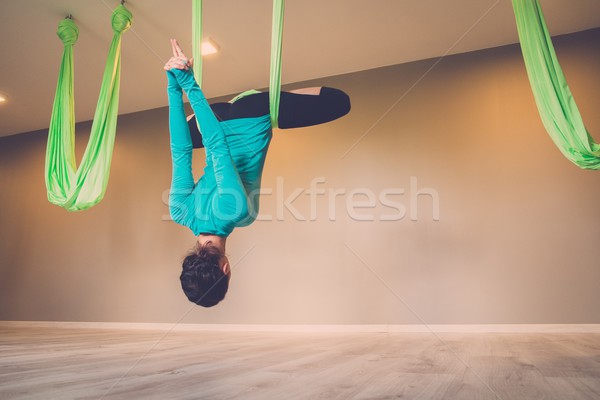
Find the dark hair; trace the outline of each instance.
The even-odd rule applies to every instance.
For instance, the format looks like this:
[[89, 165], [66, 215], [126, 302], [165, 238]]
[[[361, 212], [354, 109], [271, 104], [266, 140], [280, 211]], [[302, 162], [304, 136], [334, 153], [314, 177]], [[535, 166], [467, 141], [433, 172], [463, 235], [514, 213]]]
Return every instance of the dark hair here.
[[183, 269], [180, 278], [182, 288], [188, 299], [195, 304], [205, 307], [211, 307], [219, 303], [225, 296], [228, 289], [229, 279], [220, 268], [219, 263], [224, 254], [209, 241], [201, 245], [198, 244], [194, 250], [185, 258], [182, 265]]

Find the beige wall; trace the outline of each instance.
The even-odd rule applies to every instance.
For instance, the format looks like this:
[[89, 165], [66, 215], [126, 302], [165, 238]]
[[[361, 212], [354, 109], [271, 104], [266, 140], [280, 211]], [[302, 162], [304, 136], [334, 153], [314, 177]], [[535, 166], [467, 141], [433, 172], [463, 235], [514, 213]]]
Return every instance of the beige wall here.
[[[169, 186], [170, 166], [166, 108], [120, 117], [110, 183], [105, 200], [86, 212], [70, 213], [47, 203], [43, 178], [45, 131], [0, 139], [0, 320], [103, 321], [284, 324], [288, 323], [369, 324], [436, 323], [600, 323], [600, 264], [597, 257], [600, 234], [600, 172], [582, 170], [567, 162], [550, 140], [539, 120], [517, 45], [445, 58], [421, 79], [435, 59], [308, 82], [342, 88], [350, 94], [354, 106], [350, 116], [320, 127], [276, 133], [265, 168], [264, 187], [274, 192], [262, 201], [262, 219], [250, 227], [236, 230], [227, 243], [234, 269], [230, 293], [222, 305], [208, 310], [191, 305], [180, 291], [178, 278], [182, 256], [195, 240], [189, 231], [163, 219], [169, 213], [163, 199]], [[557, 39], [559, 57], [589, 130], [600, 140], [600, 79], [600, 29]], [[393, 207], [376, 199], [374, 208], [355, 208], [355, 217], [373, 216], [374, 221], [358, 221], [346, 212], [347, 200], [366, 201], [366, 195], [352, 195], [353, 190], [369, 191], [378, 196], [386, 190], [402, 190], [404, 194], [386, 195]], [[305, 219], [297, 219], [282, 203], [297, 190], [302, 192], [292, 205]], [[327, 192], [312, 199], [306, 192], [318, 176], [325, 180], [317, 186]], [[78, 139], [80, 155], [90, 124], [80, 125]], [[406, 207], [406, 216], [397, 222], [380, 220], [399, 211]], [[196, 172], [202, 171], [202, 155], [197, 153]], [[439, 199], [439, 221], [433, 205]]]

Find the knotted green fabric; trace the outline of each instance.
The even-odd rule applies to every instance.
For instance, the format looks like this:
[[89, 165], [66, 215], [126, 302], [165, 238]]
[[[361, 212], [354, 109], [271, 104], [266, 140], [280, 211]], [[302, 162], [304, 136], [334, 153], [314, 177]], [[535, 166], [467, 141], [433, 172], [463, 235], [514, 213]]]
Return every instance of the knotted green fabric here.
[[582, 118], [571, 93], [557, 58], [544, 18], [540, 4], [538, 0], [513, 0], [513, 6], [523, 55], [529, 79], [540, 115], [547, 132], [563, 154], [571, 161], [582, 168], [595, 170], [600, 169], [600, 145], [595, 142], [585, 127]]
[[64, 44], [64, 48], [50, 124], [46, 153], [45, 176], [49, 201], [70, 211], [84, 210], [100, 202], [105, 193], [108, 182], [117, 121], [119, 89], [120, 85], [121, 35], [131, 26], [132, 14], [122, 4], [112, 13], [112, 26], [114, 33], [105, 68], [99, 97], [88, 143], [79, 168], [76, 167], [75, 150], [75, 129], [73, 83], [74, 64], [73, 59], [73, 47], [78, 37], [78, 28], [70, 18], [60, 21], [57, 34]]

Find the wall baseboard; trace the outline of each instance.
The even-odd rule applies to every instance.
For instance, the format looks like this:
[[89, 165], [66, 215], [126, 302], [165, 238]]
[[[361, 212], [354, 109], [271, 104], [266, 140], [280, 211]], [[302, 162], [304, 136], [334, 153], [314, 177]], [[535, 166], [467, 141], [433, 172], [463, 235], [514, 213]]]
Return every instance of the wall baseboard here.
[[364, 325], [328, 325], [322, 324], [302, 325], [211, 324], [144, 323], [102, 322], [71, 322], [49, 321], [0, 321], [0, 329], [15, 328], [23, 329], [34, 328], [92, 329], [135, 330], [148, 330], [182, 332], [278, 332], [301, 333], [429, 333], [448, 333], [452, 332], [459, 333], [600, 333], [600, 324], [433, 324], [429, 325], [417, 324], [406, 324], [388, 325], [384, 324]]

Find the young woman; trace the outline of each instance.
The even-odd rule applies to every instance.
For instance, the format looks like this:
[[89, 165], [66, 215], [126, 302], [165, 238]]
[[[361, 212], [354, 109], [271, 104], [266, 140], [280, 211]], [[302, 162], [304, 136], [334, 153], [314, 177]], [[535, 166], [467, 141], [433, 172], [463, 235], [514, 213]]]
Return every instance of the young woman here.
[[[253, 91], [246, 92], [227, 103], [208, 104], [191, 71], [192, 63], [183, 53], [175, 40], [171, 40], [173, 55], [164, 67], [168, 78], [169, 119], [170, 139], [173, 171], [169, 202], [170, 212], [174, 221], [189, 228], [198, 237], [196, 247], [183, 261], [183, 270], [180, 278], [183, 290], [190, 301], [206, 307], [211, 307], [223, 299], [228, 289], [231, 272], [229, 262], [225, 254], [226, 240], [235, 228], [249, 225], [256, 219], [259, 207], [259, 193], [263, 168], [272, 134], [270, 118], [268, 93]], [[278, 126], [282, 129], [310, 126], [329, 122], [350, 112], [349, 96], [337, 89], [321, 87], [281, 93]], [[203, 175], [196, 183], [192, 173], [192, 151], [194, 147], [205, 147], [206, 165]], [[193, 119], [186, 120], [182, 95], [184, 90], [194, 111]]]

